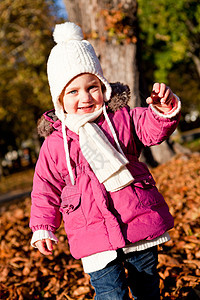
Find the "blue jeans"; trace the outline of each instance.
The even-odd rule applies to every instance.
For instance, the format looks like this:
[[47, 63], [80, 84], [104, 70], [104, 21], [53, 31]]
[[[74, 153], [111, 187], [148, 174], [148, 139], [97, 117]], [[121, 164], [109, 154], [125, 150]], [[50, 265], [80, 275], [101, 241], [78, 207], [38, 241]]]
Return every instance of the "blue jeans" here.
[[[130, 287], [134, 299], [141, 300], [160, 300], [159, 280], [159, 276], [157, 271], [158, 257], [157, 247], [153, 247], [142, 251], [136, 251], [125, 255], [121, 249], [117, 250], [118, 254], [117, 259], [110, 263], [103, 269], [95, 272], [89, 273], [91, 281], [96, 293], [95, 300], [126, 300], [131, 299], [129, 296], [129, 291], [128, 287]], [[127, 276], [125, 271], [125, 267], [127, 270]]]

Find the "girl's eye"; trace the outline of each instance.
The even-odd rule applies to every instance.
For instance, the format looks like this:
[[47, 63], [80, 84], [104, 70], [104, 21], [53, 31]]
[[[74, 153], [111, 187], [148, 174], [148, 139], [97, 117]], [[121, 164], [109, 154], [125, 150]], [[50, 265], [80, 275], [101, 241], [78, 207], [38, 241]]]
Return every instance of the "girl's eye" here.
[[97, 90], [98, 88], [98, 86], [93, 85], [89, 87], [89, 90]]
[[73, 95], [76, 94], [77, 90], [73, 90], [68, 93]]

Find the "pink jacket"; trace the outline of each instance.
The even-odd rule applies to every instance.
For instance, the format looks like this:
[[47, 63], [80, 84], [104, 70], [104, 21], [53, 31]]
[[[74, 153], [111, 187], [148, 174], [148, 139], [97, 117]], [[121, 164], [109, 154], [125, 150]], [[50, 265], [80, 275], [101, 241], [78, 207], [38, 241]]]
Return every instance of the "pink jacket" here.
[[[42, 145], [34, 176], [32, 196], [32, 202], [30, 226], [33, 231], [44, 229], [55, 232], [60, 225], [62, 216], [72, 255], [78, 259], [99, 252], [121, 248], [127, 244], [136, 242], [145, 239], [149, 240], [154, 239], [173, 227], [173, 220], [163, 196], [158, 192], [153, 178], [145, 164], [138, 160], [142, 147], [158, 144], [170, 136], [177, 126], [180, 115], [170, 118], [162, 118], [149, 108], [136, 108], [131, 110], [126, 106], [114, 112], [108, 111], [109, 117], [114, 127], [122, 149], [129, 161], [127, 167], [134, 177], [134, 183], [116, 192], [107, 192], [104, 187], [98, 180], [80, 151], [78, 136], [70, 130], [66, 129], [71, 161], [76, 185], [71, 184], [66, 162], [60, 121], [53, 121], [55, 116], [52, 111], [46, 113], [45, 118], [51, 125], [50, 129], [54, 131], [47, 137]], [[102, 115], [97, 123], [114, 147], [115, 143], [107, 123]]]

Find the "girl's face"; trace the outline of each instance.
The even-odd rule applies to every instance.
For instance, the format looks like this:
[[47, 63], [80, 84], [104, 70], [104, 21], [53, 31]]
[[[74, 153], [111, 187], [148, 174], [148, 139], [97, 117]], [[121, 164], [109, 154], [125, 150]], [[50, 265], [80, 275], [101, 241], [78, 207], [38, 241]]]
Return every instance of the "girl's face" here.
[[87, 73], [79, 75], [70, 81], [66, 86], [61, 95], [61, 102], [63, 105], [65, 112], [71, 114], [78, 114], [83, 115], [81, 114], [91, 113], [100, 109], [104, 103], [101, 82], [95, 75]]

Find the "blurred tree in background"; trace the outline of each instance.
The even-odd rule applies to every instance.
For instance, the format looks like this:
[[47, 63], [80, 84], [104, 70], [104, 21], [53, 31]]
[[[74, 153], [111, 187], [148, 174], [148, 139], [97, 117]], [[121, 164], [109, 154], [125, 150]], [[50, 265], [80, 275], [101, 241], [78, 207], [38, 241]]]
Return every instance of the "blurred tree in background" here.
[[54, 44], [52, 37], [52, 30], [58, 20], [56, 13], [56, 6], [53, 0], [36, 0], [32, 1], [24, 0], [1, 0], [0, 5], [0, 99], [0, 126], [1, 130], [0, 139], [0, 151], [2, 156], [10, 148], [19, 148], [22, 142], [28, 138], [32, 137], [38, 117], [41, 116], [42, 112], [51, 107], [50, 97], [46, 74], [46, 61], [50, 50]]
[[156, 81], [168, 83], [172, 89], [180, 96], [183, 102], [183, 112], [193, 109], [197, 109], [200, 111], [200, 30], [200, 2], [197, 0], [148, 0], [138, 0], [138, 19], [140, 30], [140, 38], [142, 42], [142, 57], [143, 69], [151, 84], [152, 78]]

